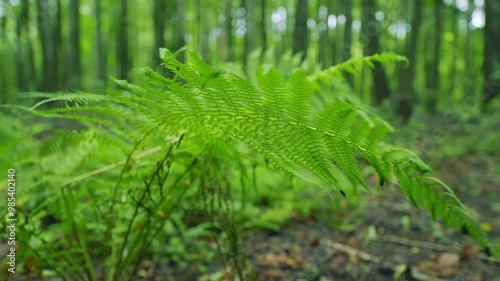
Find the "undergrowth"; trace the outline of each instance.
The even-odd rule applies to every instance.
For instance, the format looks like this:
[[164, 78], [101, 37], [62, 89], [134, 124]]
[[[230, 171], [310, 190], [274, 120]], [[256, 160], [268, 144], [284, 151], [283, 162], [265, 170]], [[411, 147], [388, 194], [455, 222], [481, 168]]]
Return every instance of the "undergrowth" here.
[[[2, 157], [11, 158], [10, 167], [19, 171], [19, 188], [17, 204], [19, 219], [19, 255], [24, 272], [75, 280], [123, 280], [137, 274], [143, 260], [157, 258], [188, 272], [194, 265], [204, 271], [201, 261], [216, 260], [233, 268], [232, 274], [245, 281], [253, 278], [252, 270], [247, 265], [240, 237], [243, 230], [254, 227], [279, 228], [281, 218], [291, 216], [293, 206], [285, 204], [262, 214], [256, 204], [271, 206], [259, 170], [273, 168], [285, 173], [282, 189], [294, 189], [293, 178], [301, 178], [323, 188], [332, 195], [356, 201], [359, 187], [367, 189], [382, 188], [390, 182], [398, 185], [412, 204], [449, 226], [454, 226], [466, 232], [491, 255], [498, 257], [498, 249], [491, 245], [476, 219], [446, 184], [430, 175], [430, 168], [411, 151], [384, 143], [385, 136], [393, 130], [389, 124], [350, 99], [330, 90], [341, 88], [342, 72], [354, 72], [359, 65], [373, 66], [373, 62], [406, 62], [405, 58], [391, 54], [381, 54], [349, 61], [325, 70], [309, 73], [300, 68], [294, 69], [286, 78], [272, 65], [258, 67], [253, 79], [247, 79], [222, 66], [208, 66], [194, 53], [188, 52], [188, 63], [176, 60], [176, 54], [162, 49], [164, 64], [172, 73], [169, 79], [147, 67], [137, 70], [147, 83], [141, 86], [114, 79], [121, 90], [102, 95], [85, 93], [32, 93], [25, 96], [42, 99], [33, 106], [8, 106], [8, 110], [23, 119], [39, 117], [74, 120], [86, 129], [51, 134], [50, 128], [42, 124], [26, 129], [18, 119], [6, 116], [5, 139], [0, 150]], [[361, 167], [371, 167], [378, 177], [378, 186], [371, 186], [365, 182]], [[44, 106], [55, 101], [61, 106], [49, 108]], [[300, 201], [293, 194], [288, 202]], [[302, 210], [306, 214], [314, 205]], [[223, 255], [213, 254], [215, 249]]]

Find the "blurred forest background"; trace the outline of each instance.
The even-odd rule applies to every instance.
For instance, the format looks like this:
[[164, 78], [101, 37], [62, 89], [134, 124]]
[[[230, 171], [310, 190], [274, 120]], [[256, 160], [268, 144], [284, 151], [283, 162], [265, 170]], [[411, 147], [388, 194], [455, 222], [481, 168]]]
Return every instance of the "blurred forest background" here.
[[364, 69], [363, 74], [348, 78], [351, 86], [365, 102], [380, 104], [389, 98], [390, 105], [405, 118], [409, 117], [418, 103], [424, 111], [434, 113], [438, 108], [464, 102], [475, 107], [486, 104], [500, 93], [499, 59], [500, 55], [500, 2], [492, 0], [417, 0], [413, 1], [329, 0], [308, 1], [304, 0], [275, 1], [271, 0], [224, 0], [218, 1], [184, 0], [115, 0], [111, 1], [89, 0], [0, 0], [0, 88], [4, 90], [0, 100], [4, 103], [14, 102], [17, 92], [73, 90], [96, 91], [110, 84], [106, 76], [111, 75], [121, 79], [134, 79], [133, 68], [149, 65], [159, 67], [158, 48], [164, 47], [175, 50], [185, 46], [199, 53], [206, 62], [213, 64], [222, 61], [237, 62], [244, 66], [250, 62], [264, 58], [264, 53], [273, 54], [276, 63], [286, 54], [300, 52], [311, 69], [328, 67], [351, 58], [382, 52], [393, 52], [407, 56], [411, 62], [410, 67]]

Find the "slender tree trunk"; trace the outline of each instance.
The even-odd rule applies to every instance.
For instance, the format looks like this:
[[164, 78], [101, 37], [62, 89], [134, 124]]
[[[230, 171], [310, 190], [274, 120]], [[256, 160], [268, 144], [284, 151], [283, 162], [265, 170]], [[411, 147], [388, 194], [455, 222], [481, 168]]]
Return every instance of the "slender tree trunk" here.
[[500, 75], [498, 74], [500, 67], [500, 49], [498, 46], [498, 42], [500, 42], [500, 16], [500, 2], [490, 0], [485, 2], [485, 8], [486, 20], [484, 30], [484, 51], [483, 72], [484, 78], [483, 101], [483, 105], [487, 106], [492, 99], [500, 95]]
[[407, 68], [403, 70], [400, 78], [399, 89], [399, 103], [398, 114], [403, 117], [403, 120], [407, 123], [413, 111], [413, 107], [416, 99], [414, 88], [414, 80], [416, 69], [417, 48], [418, 42], [417, 43], [422, 18], [421, 15], [421, 10], [422, 0], [415, 0], [414, 3], [412, 15], [410, 36], [407, 41], [407, 56], [411, 64]]
[[53, 35], [55, 42], [54, 41], [55, 46], [56, 60], [58, 64], [54, 67], [56, 67], [57, 78], [56, 89], [59, 90], [63, 89], [66, 85], [65, 85], [64, 81], [68, 81], [68, 74], [67, 67], [69, 66], [63, 63], [67, 61], [66, 56], [66, 46], [63, 42], [62, 31], [62, 13], [61, 0], [56, 0], [52, 2], [55, 4], [55, 18], [52, 23]]
[[81, 78], [80, 46], [80, 41], [79, 8], [79, 0], [70, 0], [69, 3], [69, 57], [68, 76], [69, 86], [72, 88], [80, 88], [81, 84], [80, 80]]
[[[2, 39], [5, 39], [6, 37], [6, 31], [7, 21], [7, 17], [5, 14], [2, 18], [1, 16], [0, 25], [2, 32], [1, 30], [1, 35], [0, 35]], [[1, 5], [0, 6], [2, 7], [6, 7], [6, 5], [7, 5], [5, 0], [0, 0]]]
[[[185, 25], [185, 0], [176, 0], [177, 10], [177, 22], [176, 20], [177, 26], [176, 31], [177, 36], [175, 48], [177, 50], [185, 46], [185, 34], [186, 30]], [[184, 55], [182, 52], [178, 57], [179, 61], [184, 61]]]
[[323, 69], [328, 65], [327, 54], [328, 47], [330, 46], [328, 28], [327, 24], [328, 12], [328, 8], [324, 5], [323, 1], [318, 1], [318, 24], [320, 36], [319, 41], [319, 50], [318, 59]]
[[351, 58], [352, 36], [352, 27], [353, 19], [352, 14], [353, 4], [353, 0], [343, 0], [344, 2], [346, 20], [345, 24], [342, 53], [343, 53], [343, 57], [344, 61], [348, 60]]
[[225, 19], [223, 27], [222, 48], [221, 52], [221, 56], [224, 60], [228, 61], [233, 59], [232, 43], [233, 39], [232, 28], [232, 18], [231, 13], [232, 9], [231, 0], [226, 0], [225, 3], [225, 9], [224, 13]]
[[297, 53], [302, 52], [302, 61], [307, 57], [308, 37], [307, 23], [308, 11], [308, 4], [307, 0], [297, 0], [295, 26], [293, 34], [293, 45], [292, 50], [293, 54]]
[[199, 41], [201, 52], [202, 58], [205, 62], [210, 63], [211, 60], [209, 42], [209, 31], [207, 19], [207, 11], [203, 11], [203, 6], [201, 0], [197, 0], [198, 5], [197, 6], [197, 11], [198, 15], [199, 23], [198, 29], [200, 34], [200, 43]]
[[97, 78], [105, 85], [107, 84], [106, 71], [106, 53], [104, 47], [105, 45], [103, 40], [102, 31], [101, 12], [102, 14], [101, 7], [101, 0], [94, 0], [95, 15], [96, 25], [96, 56]]
[[27, 65], [24, 59], [23, 54], [24, 50], [23, 46], [24, 44], [23, 34], [24, 25], [27, 24], [27, 18], [25, 12], [25, 1], [19, 4], [21, 5], [21, 10], [17, 17], [16, 24], [16, 36], [17, 38], [16, 43], [17, 47], [16, 54], [17, 81], [17, 87], [19, 91], [27, 91], [29, 88], [29, 82], [31, 79], [27, 75], [26, 67]]
[[[342, 47], [342, 53], [343, 61], [347, 61], [351, 58], [352, 40], [352, 28], [353, 18], [352, 14], [353, 6], [353, 0], [343, 0], [345, 11], [346, 20], [344, 28], [343, 40]], [[354, 86], [354, 78], [352, 74], [346, 73], [344, 75], [347, 82], [352, 86]]]
[[57, 64], [56, 41], [54, 37], [54, 30], [51, 24], [51, 17], [50, 17], [48, 1], [36, 1], [38, 10], [38, 25], [40, 36], [42, 52], [42, 62], [43, 76], [40, 85], [40, 90], [49, 92], [57, 90]]
[[451, 68], [449, 79], [450, 82], [449, 87], [449, 93], [453, 93], [455, 89], [456, 75], [456, 70], [458, 47], [459, 41], [458, 39], [459, 35], [457, 25], [457, 20], [458, 12], [457, 8], [453, 6], [452, 8], [451, 6], [452, 12], [452, 21], [451, 19], [452, 27], [451, 29], [453, 34], [452, 47], [451, 53], [452, 57], [450, 63], [450, 70]]
[[261, 9], [260, 22], [261, 42], [261, 61], [263, 60], [265, 52], [266, 52], [267, 48], [267, 37], [266, 18], [266, 0], [261, 0]]
[[[473, 0], [469, 0], [468, 3], [468, 9], [465, 15], [466, 17], [467, 25], [466, 29], [465, 50], [465, 55], [464, 53], [465, 61], [465, 74], [467, 81], [472, 81], [472, 73], [473, 65], [472, 61], [471, 42], [471, 29], [469, 26], [470, 21], [471, 23], [472, 17], [472, 13], [474, 9], [474, 2]], [[470, 92], [470, 87], [466, 87], [468, 88], [468, 92]], [[470, 82], [466, 84], [471, 84]]]
[[[380, 24], [375, 17], [376, 9], [375, 4], [375, 0], [363, 0], [362, 4], [363, 10], [362, 38], [364, 42], [363, 54], [366, 56], [372, 55], [379, 52], [380, 48], [380, 41], [379, 37], [382, 30]], [[387, 81], [385, 71], [380, 63], [376, 62], [373, 72], [374, 98], [375, 104], [379, 105], [384, 99], [388, 97], [390, 92]]]
[[436, 21], [435, 25], [432, 27], [433, 31], [433, 41], [431, 45], [432, 47], [432, 60], [429, 61], [429, 68], [425, 71], [429, 73], [427, 79], [427, 85], [431, 93], [427, 101], [427, 110], [431, 113], [435, 113], [436, 111], [437, 95], [439, 91], [440, 83], [440, 73], [439, 68], [441, 60], [440, 55], [441, 50], [442, 32], [442, 28], [443, 24], [442, 19], [442, 7], [443, 3], [440, 1], [434, 1], [434, 17]]
[[[337, 46], [338, 36], [337, 37], [338, 31], [338, 25], [337, 23], [334, 30], [330, 30], [330, 28], [328, 25], [328, 17], [327, 19], [327, 26], [329, 34], [329, 38], [331, 54], [331, 62], [330, 60], [331, 65], [334, 65], [338, 63], [337, 56], [338, 50]], [[339, 9], [337, 0], [329, 0], [331, 1], [327, 1], [328, 5], [328, 14], [330, 15], [334, 15], [338, 16], [338, 13]]]
[[131, 63], [130, 64], [129, 49], [128, 24], [128, 0], [121, 0], [121, 7], [120, 20], [118, 32], [117, 53], [117, 57], [119, 68], [118, 77], [121, 79], [125, 79], [127, 78]]
[[243, 60], [244, 68], [245, 69], [248, 62], [249, 57], [255, 46], [254, 25], [254, 19], [255, 17], [254, 12], [254, 8], [255, 4], [253, 0], [243, 0], [243, 6], [245, 10], [245, 21], [246, 31], [244, 39], [244, 56]]
[[21, 29], [20, 33], [23, 38], [22, 43], [22, 48], [19, 49], [24, 53], [23, 59], [24, 79], [26, 84], [20, 89], [31, 90], [36, 83], [35, 64], [33, 56], [33, 48], [31, 45], [31, 40], [29, 40], [29, 32], [30, 32], [28, 23], [29, 23], [30, 14], [29, 7], [30, 9], [30, 4], [28, 0], [21, 0], [21, 12], [20, 17], [21, 25]]
[[161, 63], [161, 59], [159, 56], [159, 48], [165, 47], [165, 41], [164, 37], [166, 24], [165, 15], [167, 11], [167, 4], [166, 0], [154, 0], [153, 9], [154, 37], [155, 43], [153, 53], [153, 64], [158, 68]]

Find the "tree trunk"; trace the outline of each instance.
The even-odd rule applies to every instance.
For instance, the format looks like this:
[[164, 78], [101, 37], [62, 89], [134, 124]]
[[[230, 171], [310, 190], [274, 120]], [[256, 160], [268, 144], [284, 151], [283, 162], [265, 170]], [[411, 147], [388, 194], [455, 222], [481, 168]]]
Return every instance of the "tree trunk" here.
[[200, 35], [199, 39], [201, 40], [199, 42], [200, 46], [201, 56], [203, 60], [207, 63], [210, 63], [211, 55], [210, 57], [209, 38], [209, 31], [207, 19], [207, 11], [203, 9], [202, 1], [201, 0], [197, 0], [197, 4], [198, 22], [199, 23], [198, 30]]
[[320, 35], [319, 42], [319, 49], [318, 60], [321, 65], [323, 69], [327, 67], [328, 63], [327, 56], [327, 51], [330, 45], [329, 39], [329, 35], [327, 23], [328, 15], [328, 8], [324, 5], [323, 1], [318, 1], [318, 21], [319, 37]]
[[26, 0], [19, 4], [21, 5], [21, 10], [16, 20], [16, 49], [17, 47], [16, 54], [16, 58], [17, 80], [17, 87], [19, 91], [23, 92], [29, 90], [29, 82], [31, 79], [27, 74], [26, 67], [27, 65], [23, 57], [23, 53], [24, 49], [23, 47], [24, 43], [23, 36], [24, 25], [27, 24], [27, 17], [25, 4]]
[[451, 54], [450, 69], [451, 69], [449, 79], [448, 79], [450, 83], [449, 86], [449, 93], [451, 94], [454, 92], [455, 88], [457, 64], [457, 53], [459, 46], [458, 47], [459, 41], [458, 39], [459, 35], [457, 26], [457, 22], [458, 10], [456, 7], [453, 6], [451, 7], [452, 11], [452, 21], [451, 19], [452, 26], [451, 30], [452, 30], [453, 38], [451, 43], [452, 47], [452, 50], [450, 50]]
[[427, 101], [427, 110], [431, 113], [435, 113], [436, 111], [437, 96], [440, 85], [440, 74], [439, 70], [440, 62], [441, 61], [440, 56], [442, 36], [442, 24], [443, 26], [442, 17], [442, 1], [434, 1], [434, 17], [436, 21], [434, 26], [432, 27], [433, 31], [433, 41], [431, 45], [432, 47], [432, 58], [429, 62], [426, 72], [428, 73], [427, 80], [426, 78], [428, 89], [430, 90], [430, 94]]
[[167, 11], [167, 4], [166, 0], [154, 0], [153, 8], [154, 38], [154, 44], [155, 42], [153, 53], [153, 65], [158, 69], [161, 63], [161, 59], [159, 56], [159, 48], [165, 47], [165, 41], [164, 37], [166, 24], [165, 15]]
[[49, 9], [48, 1], [36, 1], [38, 10], [38, 25], [40, 36], [42, 52], [42, 61], [43, 77], [39, 87], [41, 91], [51, 92], [57, 90], [57, 64], [56, 41], [54, 37], [54, 30], [52, 26], [52, 22]]
[[413, 106], [416, 101], [416, 97], [414, 89], [414, 80], [416, 69], [417, 48], [418, 42], [417, 43], [421, 22], [421, 12], [422, 0], [415, 0], [412, 14], [410, 38], [406, 41], [407, 54], [410, 64], [407, 68], [403, 70], [400, 78], [399, 89], [399, 107], [397, 113], [402, 117], [404, 122], [408, 121], [413, 111]]
[[[376, 9], [375, 4], [375, 0], [362, 0], [363, 13], [362, 38], [364, 43], [363, 52], [364, 56], [369, 56], [379, 52], [380, 46], [380, 41], [379, 37], [382, 30], [380, 24], [375, 17]], [[383, 100], [389, 96], [389, 89], [386, 77], [385, 71], [379, 62], [374, 63], [375, 67], [373, 71], [374, 99], [375, 104], [379, 105]]]
[[498, 48], [498, 42], [500, 42], [500, 17], [498, 16], [500, 13], [500, 2], [492, 0], [485, 1], [485, 8], [486, 20], [484, 30], [484, 51], [483, 72], [484, 78], [483, 101], [483, 105], [487, 106], [492, 99], [500, 95], [500, 75], [499, 71], [500, 67], [500, 48]]
[[[338, 41], [338, 23], [336, 22], [335, 30], [330, 30], [330, 28], [328, 25], [328, 17], [327, 19], [327, 26], [329, 34], [329, 38], [331, 54], [331, 65], [334, 65], [338, 63], [338, 47], [337, 49]], [[338, 1], [336, 0], [331, 0], [329, 1], [328, 2], [328, 14], [331, 15], [335, 14], [334, 15], [338, 16], [339, 7], [338, 6]]]
[[[177, 33], [177, 37], [175, 49], [177, 50], [185, 46], [185, 0], [178, 0], [176, 1], [177, 7], [177, 27], [176, 29]], [[184, 61], [184, 55], [182, 52], [178, 57], [179, 61]]]
[[254, 25], [254, 6], [255, 4], [253, 0], [243, 0], [243, 6], [245, 10], [245, 22], [246, 32], [244, 38], [244, 56], [243, 60], [244, 68], [245, 69], [248, 62], [248, 59], [255, 46]]
[[121, 79], [126, 79], [131, 66], [129, 55], [129, 49], [128, 26], [128, 5], [127, 0], [121, 0], [121, 7], [120, 20], [118, 32], [117, 53], [117, 58], [119, 67], [118, 78]]
[[[56, 67], [57, 79], [56, 89], [59, 90], [63, 89], [66, 86], [63, 81], [68, 81], [68, 73], [67, 68], [68, 66], [65, 62], [67, 61], [66, 54], [66, 46], [63, 42], [62, 35], [62, 13], [61, 0], [56, 0], [52, 2], [55, 4], [55, 18], [52, 24], [53, 33], [53, 37], [55, 41], [55, 45], [56, 61], [59, 63], [54, 67]], [[51, 7], [51, 5], [48, 6]]]
[[[7, 16], [5, 15], [0, 18], [0, 26], [2, 31], [1, 32], [1, 38], [4, 39], [6, 38], [6, 32], [7, 20]], [[0, 0], [0, 6], [2, 7], [6, 7], [6, 5], [7, 5], [5, 0]]]
[[266, 0], [261, 0], [261, 9], [260, 22], [261, 42], [261, 61], [263, 60], [267, 47], [267, 37], [266, 18]]
[[353, 5], [352, 0], [344, 0], [345, 13], [346, 19], [344, 33], [342, 53], [343, 53], [343, 57], [344, 61], [349, 60], [351, 57], [352, 35], [352, 26], [353, 20], [352, 13]]
[[80, 60], [80, 36], [79, 13], [79, 0], [70, 0], [69, 3], [69, 57], [68, 76], [69, 86], [72, 88], [80, 88], [81, 69]]
[[302, 54], [302, 61], [307, 57], [308, 37], [307, 23], [308, 13], [308, 4], [307, 0], [297, 0], [296, 17], [295, 22], [295, 26], [293, 34], [293, 43], [292, 50], [293, 54], [301, 52]]
[[96, 56], [97, 78], [105, 85], [107, 84], [106, 71], [106, 56], [105, 58], [106, 53], [104, 47], [102, 32], [101, 11], [101, 0], [94, 0], [95, 15], [96, 25]]

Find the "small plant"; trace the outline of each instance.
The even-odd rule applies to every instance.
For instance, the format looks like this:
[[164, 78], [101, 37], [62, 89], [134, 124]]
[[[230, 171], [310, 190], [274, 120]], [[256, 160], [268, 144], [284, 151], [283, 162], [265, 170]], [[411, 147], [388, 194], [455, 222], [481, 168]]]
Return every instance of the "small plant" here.
[[[378, 189], [390, 182], [396, 183], [414, 206], [429, 212], [434, 219], [441, 218], [447, 225], [463, 229], [492, 255], [498, 256], [497, 249], [491, 245], [476, 219], [446, 184], [429, 175], [430, 168], [411, 151], [383, 143], [384, 137], [393, 129], [387, 123], [358, 105], [339, 100], [325, 105], [316, 101], [313, 93], [323, 91], [321, 85], [330, 83], [332, 77], [342, 78], [342, 71], [353, 71], [353, 66], [393, 61], [406, 62], [405, 58], [391, 54], [381, 54], [349, 61], [325, 70], [308, 74], [303, 69], [296, 69], [287, 81], [273, 66], [265, 65], [258, 69], [254, 83], [224, 68], [207, 65], [194, 53], [189, 52], [188, 63], [182, 63], [175, 58], [178, 53], [162, 50], [163, 63], [173, 74], [173, 78], [167, 78], [147, 67], [137, 71], [148, 83], [141, 87], [121, 80], [114, 80], [123, 90], [104, 95], [82, 93], [72, 94], [30, 94], [44, 99], [32, 107], [18, 107], [37, 116], [78, 120], [87, 130], [55, 138], [40, 148], [40, 157], [27, 165], [38, 165], [43, 171], [29, 190], [37, 194], [31, 202], [25, 202], [26, 215], [22, 232], [22, 241], [31, 256], [58, 275], [71, 277], [77, 280], [120, 279], [137, 271], [140, 261], [155, 252], [151, 249], [168, 241], [169, 245], [178, 245], [182, 240], [184, 249], [200, 238], [224, 232], [226, 246], [219, 245], [241, 279], [251, 278], [246, 268], [239, 235], [240, 230], [233, 217], [245, 202], [236, 205], [233, 192], [238, 189], [242, 198], [251, 181], [251, 168], [258, 162], [267, 162], [282, 171], [310, 181], [332, 193], [348, 198], [355, 196], [358, 185], [371, 189], [362, 176], [360, 165], [370, 164], [379, 177]], [[35, 216], [40, 218], [49, 213], [58, 223], [49, 226], [29, 221]], [[157, 252], [170, 255], [172, 262], [178, 262], [183, 247]], [[53, 101], [65, 102], [67, 106], [41, 110], [43, 104]], [[75, 177], [76, 168], [92, 172]], [[197, 260], [197, 256], [182, 256], [180, 259]], [[190, 214], [197, 219], [188, 221]], [[49, 230], [52, 236], [44, 235]]]

